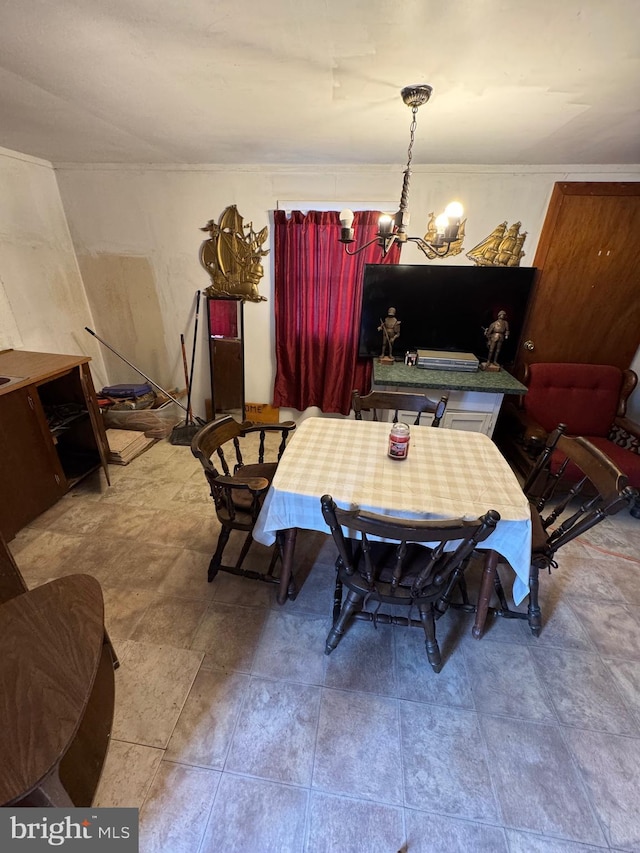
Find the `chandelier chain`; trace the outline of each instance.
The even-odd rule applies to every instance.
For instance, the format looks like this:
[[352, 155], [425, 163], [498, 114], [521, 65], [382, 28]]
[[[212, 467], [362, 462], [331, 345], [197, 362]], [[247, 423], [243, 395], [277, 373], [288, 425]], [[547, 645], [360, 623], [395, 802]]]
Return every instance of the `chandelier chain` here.
[[399, 207], [399, 211], [406, 211], [408, 204], [409, 183], [411, 173], [412, 151], [414, 143], [415, 134], [417, 123], [416, 119], [418, 108], [417, 106], [412, 106], [412, 121], [410, 127], [410, 139], [407, 154], [407, 164], [405, 169], [402, 189]]
[[407, 169], [410, 169], [412, 158], [412, 149], [414, 144], [415, 132], [417, 125], [417, 119], [416, 119], [418, 108], [414, 106], [412, 109], [412, 121], [410, 127], [410, 140], [407, 154], [408, 158], [407, 163]]

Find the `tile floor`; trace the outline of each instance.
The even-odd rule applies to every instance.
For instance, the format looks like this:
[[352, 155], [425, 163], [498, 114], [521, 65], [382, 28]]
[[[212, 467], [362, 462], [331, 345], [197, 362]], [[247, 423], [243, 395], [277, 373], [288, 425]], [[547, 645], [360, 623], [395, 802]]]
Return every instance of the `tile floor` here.
[[10, 547], [30, 586], [73, 571], [91, 573], [103, 584], [108, 628], [119, 655], [113, 737], [95, 805], [140, 807], [141, 853], [336, 853], [458, 852], [560, 853], [601, 850], [640, 850], [640, 522], [624, 512], [563, 553], [559, 570], [541, 580], [545, 622], [541, 637], [533, 639], [523, 621], [494, 620], [481, 642], [471, 639], [469, 616], [452, 610], [437, 625], [446, 664], [437, 676], [426, 663], [421, 631], [356, 622], [331, 657], [324, 656], [334, 578], [332, 541], [320, 533], [300, 534], [297, 553], [298, 579], [304, 581], [297, 601], [278, 607], [272, 587], [222, 574], [208, 585], [205, 574], [217, 531], [204, 478], [189, 450], [162, 441], [125, 468], [111, 467], [113, 485], [108, 489], [101, 474], [91, 477], [17, 536]]

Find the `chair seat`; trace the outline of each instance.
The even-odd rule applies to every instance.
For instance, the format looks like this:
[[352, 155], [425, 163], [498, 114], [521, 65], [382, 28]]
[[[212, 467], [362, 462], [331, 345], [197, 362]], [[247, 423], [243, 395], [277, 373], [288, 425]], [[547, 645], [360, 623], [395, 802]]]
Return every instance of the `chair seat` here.
[[[261, 478], [271, 483], [275, 474], [277, 467], [277, 463], [257, 463], [253, 464], [243, 465], [236, 473], [235, 477], [240, 482], [250, 478]], [[253, 505], [254, 496], [251, 491], [235, 489], [233, 492], [233, 499], [234, 507], [239, 511], [249, 511]], [[258, 498], [261, 505], [267, 492], [265, 492]]]

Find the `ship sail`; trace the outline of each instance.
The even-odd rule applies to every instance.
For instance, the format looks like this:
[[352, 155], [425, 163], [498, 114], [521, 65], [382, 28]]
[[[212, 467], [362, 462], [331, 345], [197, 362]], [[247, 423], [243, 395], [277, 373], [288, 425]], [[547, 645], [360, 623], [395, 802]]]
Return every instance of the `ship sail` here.
[[490, 235], [467, 253], [467, 257], [474, 261], [476, 265], [487, 266], [519, 266], [520, 261], [524, 254], [522, 248], [527, 232], [519, 233], [521, 223], [517, 222], [508, 227], [506, 220], [495, 228]]
[[493, 265], [501, 243], [507, 228], [507, 222], [505, 221], [499, 225], [492, 231], [490, 235], [478, 244], [467, 253], [467, 257], [472, 260], [478, 265]]

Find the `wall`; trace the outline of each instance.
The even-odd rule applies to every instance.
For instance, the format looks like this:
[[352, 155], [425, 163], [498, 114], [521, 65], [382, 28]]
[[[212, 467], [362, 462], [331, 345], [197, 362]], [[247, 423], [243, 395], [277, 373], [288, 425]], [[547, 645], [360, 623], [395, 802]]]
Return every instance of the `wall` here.
[[73, 354], [88, 354], [94, 359], [91, 365], [95, 383], [101, 387], [106, 378], [105, 365], [93, 339], [82, 330], [93, 323], [59, 193], [55, 173], [50, 163], [0, 148], [0, 347]]
[[[275, 167], [239, 166], [232, 169], [214, 166], [166, 167], [76, 166], [57, 169], [60, 190], [89, 299], [96, 317], [96, 330], [158, 382], [184, 387], [178, 336], [183, 332], [191, 343], [195, 290], [209, 286], [209, 279], [197, 260], [200, 243], [207, 235], [198, 229], [210, 219], [217, 219], [225, 207], [235, 203], [246, 222], [252, 221], [256, 230], [268, 224], [279, 199], [334, 201], [338, 210], [346, 201], [388, 199], [400, 194], [402, 167]], [[414, 214], [410, 234], [424, 234], [428, 212], [441, 210], [449, 200], [461, 199], [468, 213], [465, 250], [472, 248], [502, 221], [519, 222], [528, 233], [523, 264], [531, 264], [553, 185], [557, 181], [638, 180], [639, 168], [603, 167], [540, 168], [536, 167], [415, 167], [411, 181], [410, 208]], [[252, 402], [270, 402], [275, 372], [271, 257], [264, 258], [265, 275], [259, 290], [269, 301], [247, 304], [245, 312], [246, 365], [246, 400]], [[208, 363], [202, 319], [202, 335], [196, 365], [195, 412], [204, 412], [204, 397], [210, 397]], [[403, 251], [404, 263], [428, 262], [415, 246], [408, 245]], [[125, 381], [127, 368], [108, 360], [111, 381]], [[446, 263], [470, 264], [464, 254]]]

